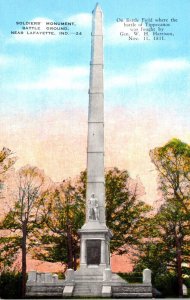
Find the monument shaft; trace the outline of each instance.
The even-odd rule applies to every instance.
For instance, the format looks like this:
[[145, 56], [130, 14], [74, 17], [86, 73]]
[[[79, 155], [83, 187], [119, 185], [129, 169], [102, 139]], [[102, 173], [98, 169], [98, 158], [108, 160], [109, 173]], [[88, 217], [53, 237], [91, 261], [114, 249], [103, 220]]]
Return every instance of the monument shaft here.
[[[89, 101], [88, 124], [87, 166], [87, 181], [86, 204], [86, 222], [79, 231], [81, 239], [80, 269], [86, 274], [92, 273], [97, 275], [102, 274], [105, 268], [110, 266], [110, 259], [109, 244], [111, 233], [106, 225], [105, 210], [105, 190], [104, 167], [104, 99], [103, 76], [103, 26], [102, 22], [103, 16], [102, 11], [98, 5], [98, 3], [92, 13], [92, 26], [91, 49], [90, 75], [89, 90]], [[97, 269], [90, 268], [95, 265]]]
[[90, 222], [93, 217], [89, 218], [89, 200], [93, 193], [96, 200], [97, 198], [98, 204], [99, 214], [98, 218], [100, 223], [105, 223], [105, 191], [104, 168], [104, 98], [103, 75], [103, 29], [102, 20], [103, 16], [100, 8], [97, 4], [93, 12], [92, 27], [91, 51], [90, 74], [89, 101], [88, 124], [88, 135], [87, 158], [87, 205], [86, 222]]

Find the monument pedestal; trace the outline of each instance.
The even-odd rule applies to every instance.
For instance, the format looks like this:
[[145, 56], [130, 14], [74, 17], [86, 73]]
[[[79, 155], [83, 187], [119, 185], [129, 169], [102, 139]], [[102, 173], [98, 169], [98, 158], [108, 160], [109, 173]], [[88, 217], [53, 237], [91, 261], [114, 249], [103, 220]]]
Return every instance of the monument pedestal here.
[[109, 247], [112, 234], [111, 232], [104, 223], [100, 223], [99, 220], [88, 220], [79, 231], [81, 242], [80, 267], [77, 271], [69, 270], [67, 272], [65, 284], [66, 285], [63, 291], [63, 297], [73, 296], [76, 297], [111, 297], [113, 296], [117, 297], [152, 298], [152, 288], [150, 274], [150, 270], [145, 270], [149, 273], [143, 275], [143, 284], [129, 284], [119, 276], [111, 271], [110, 264], [110, 251]]
[[[109, 247], [110, 243], [110, 239], [112, 236], [111, 232], [103, 222], [102, 224], [97, 220], [91, 220], [85, 224], [79, 232], [81, 240], [80, 267], [77, 271], [73, 272], [73, 279], [72, 277], [73, 289], [71, 296], [78, 296], [91, 297], [95, 296], [104, 297], [111, 297], [112, 293], [112, 285], [124, 285], [127, 283], [117, 275], [112, 273], [110, 267], [110, 251]], [[71, 284], [71, 280], [67, 283]]]
[[97, 221], [94, 220], [87, 223], [83, 226], [81, 230], [78, 231], [80, 235], [81, 243], [80, 264], [80, 268], [84, 270], [86, 269], [93, 268], [104, 269], [110, 266], [110, 253], [109, 249], [110, 239], [112, 236], [112, 234], [105, 224], [102, 224]]
[[110, 254], [109, 247], [110, 239], [112, 235], [110, 231], [105, 224], [101, 224], [98, 220], [91, 220], [84, 225], [79, 231], [81, 242], [80, 265], [80, 269], [74, 272], [74, 278], [75, 286], [73, 292], [73, 296], [102, 296], [102, 289], [103, 281], [105, 277], [105, 270], [109, 268], [110, 270]]

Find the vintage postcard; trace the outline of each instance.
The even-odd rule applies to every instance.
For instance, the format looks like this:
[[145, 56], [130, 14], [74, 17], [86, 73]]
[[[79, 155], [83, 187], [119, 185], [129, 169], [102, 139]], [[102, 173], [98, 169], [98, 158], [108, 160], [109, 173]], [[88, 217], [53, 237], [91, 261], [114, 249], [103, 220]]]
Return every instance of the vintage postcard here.
[[[92, 63], [92, 12], [97, 4], [91, 0], [55, 0], [30, 1], [18, 0], [1, 0], [0, 35], [0, 65], [1, 69], [0, 122], [1, 133], [0, 142], [0, 210], [1, 220], [12, 209], [17, 198], [19, 170], [27, 166], [38, 168], [49, 181], [57, 186], [61, 183], [74, 180], [87, 168], [87, 148], [90, 84], [90, 67]], [[138, 182], [142, 188], [140, 200], [156, 209], [162, 196], [158, 188], [158, 171], [155, 165], [151, 162], [150, 151], [174, 139], [190, 145], [189, 93], [190, 89], [190, 48], [189, 41], [190, 31], [189, 20], [190, 2], [186, 0], [133, 0], [103, 0], [98, 3], [103, 15], [103, 49], [102, 53], [103, 65], [102, 92], [104, 96], [104, 165], [107, 172], [116, 168], [127, 171], [133, 182]], [[115, 255], [112, 259], [113, 272], [132, 272], [133, 266], [128, 257]], [[39, 271], [51, 270], [55, 272], [61, 265], [40, 265], [39, 260], [35, 267]], [[28, 259], [28, 271], [32, 270], [35, 264], [30, 255]], [[98, 72], [93, 76], [101, 76]], [[99, 218], [97, 213], [95, 219]]]

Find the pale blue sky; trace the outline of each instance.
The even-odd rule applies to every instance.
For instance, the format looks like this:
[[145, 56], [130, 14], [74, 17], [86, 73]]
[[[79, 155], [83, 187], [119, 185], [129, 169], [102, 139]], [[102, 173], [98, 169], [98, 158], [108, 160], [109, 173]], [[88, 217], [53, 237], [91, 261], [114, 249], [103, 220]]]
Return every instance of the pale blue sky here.
[[[189, 61], [189, 39], [186, 38], [190, 36], [189, 15], [190, 4], [188, 0], [151, 0], [147, 2], [146, 0], [121, 0], [115, 1], [100, 1], [104, 14], [105, 42], [105, 76], [105, 82], [110, 80], [111, 75], [113, 80], [117, 75], [138, 77], [139, 76], [153, 72], [154, 65], [147, 70], [147, 65], [151, 62], [162, 60], [162, 68], [154, 70], [158, 75], [156, 80], [149, 80], [138, 85], [142, 92], [147, 89], [147, 82], [149, 85], [149, 89], [158, 90], [167, 88], [167, 92], [170, 93], [170, 86], [175, 94], [188, 87], [184, 82], [189, 73], [189, 66], [184, 64]], [[18, 30], [18, 26], [14, 25], [16, 21], [30, 21], [37, 18], [49, 19], [55, 21], [61, 21], [66, 20], [80, 14], [90, 14], [95, 4], [95, 1], [59, 0], [34, 1], [12, 0], [4, 1], [2, 0], [0, 4], [1, 14], [0, 24], [1, 42], [0, 48], [2, 83], [7, 102], [18, 96], [19, 101], [25, 101], [26, 96], [29, 107], [33, 102], [40, 106], [40, 101], [38, 98], [39, 90], [33, 85], [29, 91], [18, 89], [21, 83], [30, 83], [35, 82], [47, 77], [53, 68], [72, 67], [76, 66], [88, 68], [90, 57], [90, 38], [91, 24], [87, 19], [84, 25], [82, 17], [76, 24], [76, 29], [83, 32], [81, 37], [72, 36], [43, 42], [21, 41], [15, 39], [10, 34], [10, 30]], [[111, 35], [110, 27], [116, 24], [117, 17], [122, 18], [146, 18], [150, 17], [157, 18], [177, 18], [178, 22], [172, 25], [172, 30], [175, 35], [175, 39], [170, 37], [168, 41], [158, 41], [142, 43], [136, 42], [123, 42], [124, 39], [118, 36], [114, 41], [110, 41]], [[108, 82], [109, 90], [106, 91], [110, 100], [114, 105], [115, 97], [115, 92], [118, 96], [117, 101], [124, 106], [126, 102], [120, 93], [123, 93], [123, 88], [129, 96], [128, 102], [133, 99], [135, 86], [132, 84], [128, 85], [124, 84], [111, 90]], [[56, 105], [61, 104], [59, 101], [59, 95], [62, 99], [62, 104], [64, 104], [61, 91], [53, 96]], [[88, 87], [88, 74], [86, 73], [81, 76], [81, 85], [84, 78], [84, 86]], [[47, 93], [41, 89], [43, 93], [43, 99], [48, 98]], [[176, 69], [172, 64], [176, 59], [178, 62]], [[164, 67], [164, 61], [169, 62], [168, 69]], [[52, 98], [47, 100], [46, 105], [51, 104]], [[12, 85], [12, 89], [17, 88], [14, 92], [10, 90], [10, 82]], [[68, 98], [71, 91], [69, 89], [66, 94]], [[34, 101], [34, 94], [38, 100]], [[176, 96], [174, 102], [178, 101]], [[159, 102], [163, 101], [159, 98]], [[82, 99], [80, 104], [83, 104]]]
[[[146, 182], [151, 178], [144, 170], [147, 164], [149, 149], [165, 142], [170, 138], [176, 136], [190, 143], [189, 93], [190, 89], [190, 29], [189, 22], [190, 0], [103, 0], [99, 2], [104, 14], [105, 107], [108, 132], [110, 119], [113, 115], [112, 111], [117, 113], [111, 123], [121, 124], [124, 131], [120, 132], [121, 140], [121, 145], [111, 153], [109, 157], [118, 156], [114, 163], [130, 169], [134, 174], [140, 174]], [[0, 0], [0, 61], [1, 113], [0, 124], [4, 131], [4, 136], [1, 140], [2, 146], [16, 147], [15, 151], [20, 155], [22, 163], [22, 145], [10, 144], [13, 136], [22, 136], [22, 127], [25, 128], [25, 122], [36, 121], [37, 125], [44, 118], [52, 114], [56, 116], [58, 111], [68, 112], [67, 118], [73, 120], [78, 111], [86, 117], [88, 106], [88, 93], [91, 29], [91, 14], [96, 2], [89, 0]], [[118, 35], [122, 27], [118, 27], [117, 18], [176, 18], [178, 22], [171, 24], [171, 31], [175, 36], [163, 41], [132, 42]], [[9, 31], [20, 29], [15, 25], [17, 21], [31, 21], [40, 20], [63, 21], [74, 21], [76, 30], [82, 32], [82, 36], [72, 35], [68, 37], [37, 39], [29, 37], [25, 38], [11, 35]], [[31, 148], [36, 145], [31, 136], [31, 144], [28, 144], [30, 155], [23, 162], [40, 163], [31, 158]], [[50, 173], [54, 166], [48, 168], [46, 163], [41, 158], [42, 167]], [[58, 120], [52, 116], [52, 128]], [[54, 171], [61, 176], [66, 176], [64, 172]], [[130, 154], [134, 163], [130, 165]], [[137, 151], [136, 159], [131, 156]], [[69, 170], [67, 165], [67, 173], [73, 175]], [[33, 128], [34, 136], [37, 129]], [[37, 155], [35, 148], [33, 156]], [[124, 136], [131, 132], [131, 136]], [[54, 132], [50, 139], [54, 139]], [[77, 136], [70, 137], [74, 140]], [[117, 160], [121, 155], [121, 161]], [[129, 139], [131, 144], [127, 144]], [[125, 150], [121, 153], [121, 148]], [[140, 154], [141, 159], [137, 159]], [[129, 158], [125, 162], [125, 157]]]

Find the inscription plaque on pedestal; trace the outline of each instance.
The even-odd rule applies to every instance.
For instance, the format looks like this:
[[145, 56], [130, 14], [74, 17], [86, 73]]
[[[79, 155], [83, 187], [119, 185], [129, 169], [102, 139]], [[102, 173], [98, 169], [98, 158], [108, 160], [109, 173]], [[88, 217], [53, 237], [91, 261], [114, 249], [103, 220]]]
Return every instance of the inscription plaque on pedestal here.
[[88, 240], [86, 241], [87, 255], [87, 265], [98, 265], [100, 264], [101, 254], [101, 240]]

